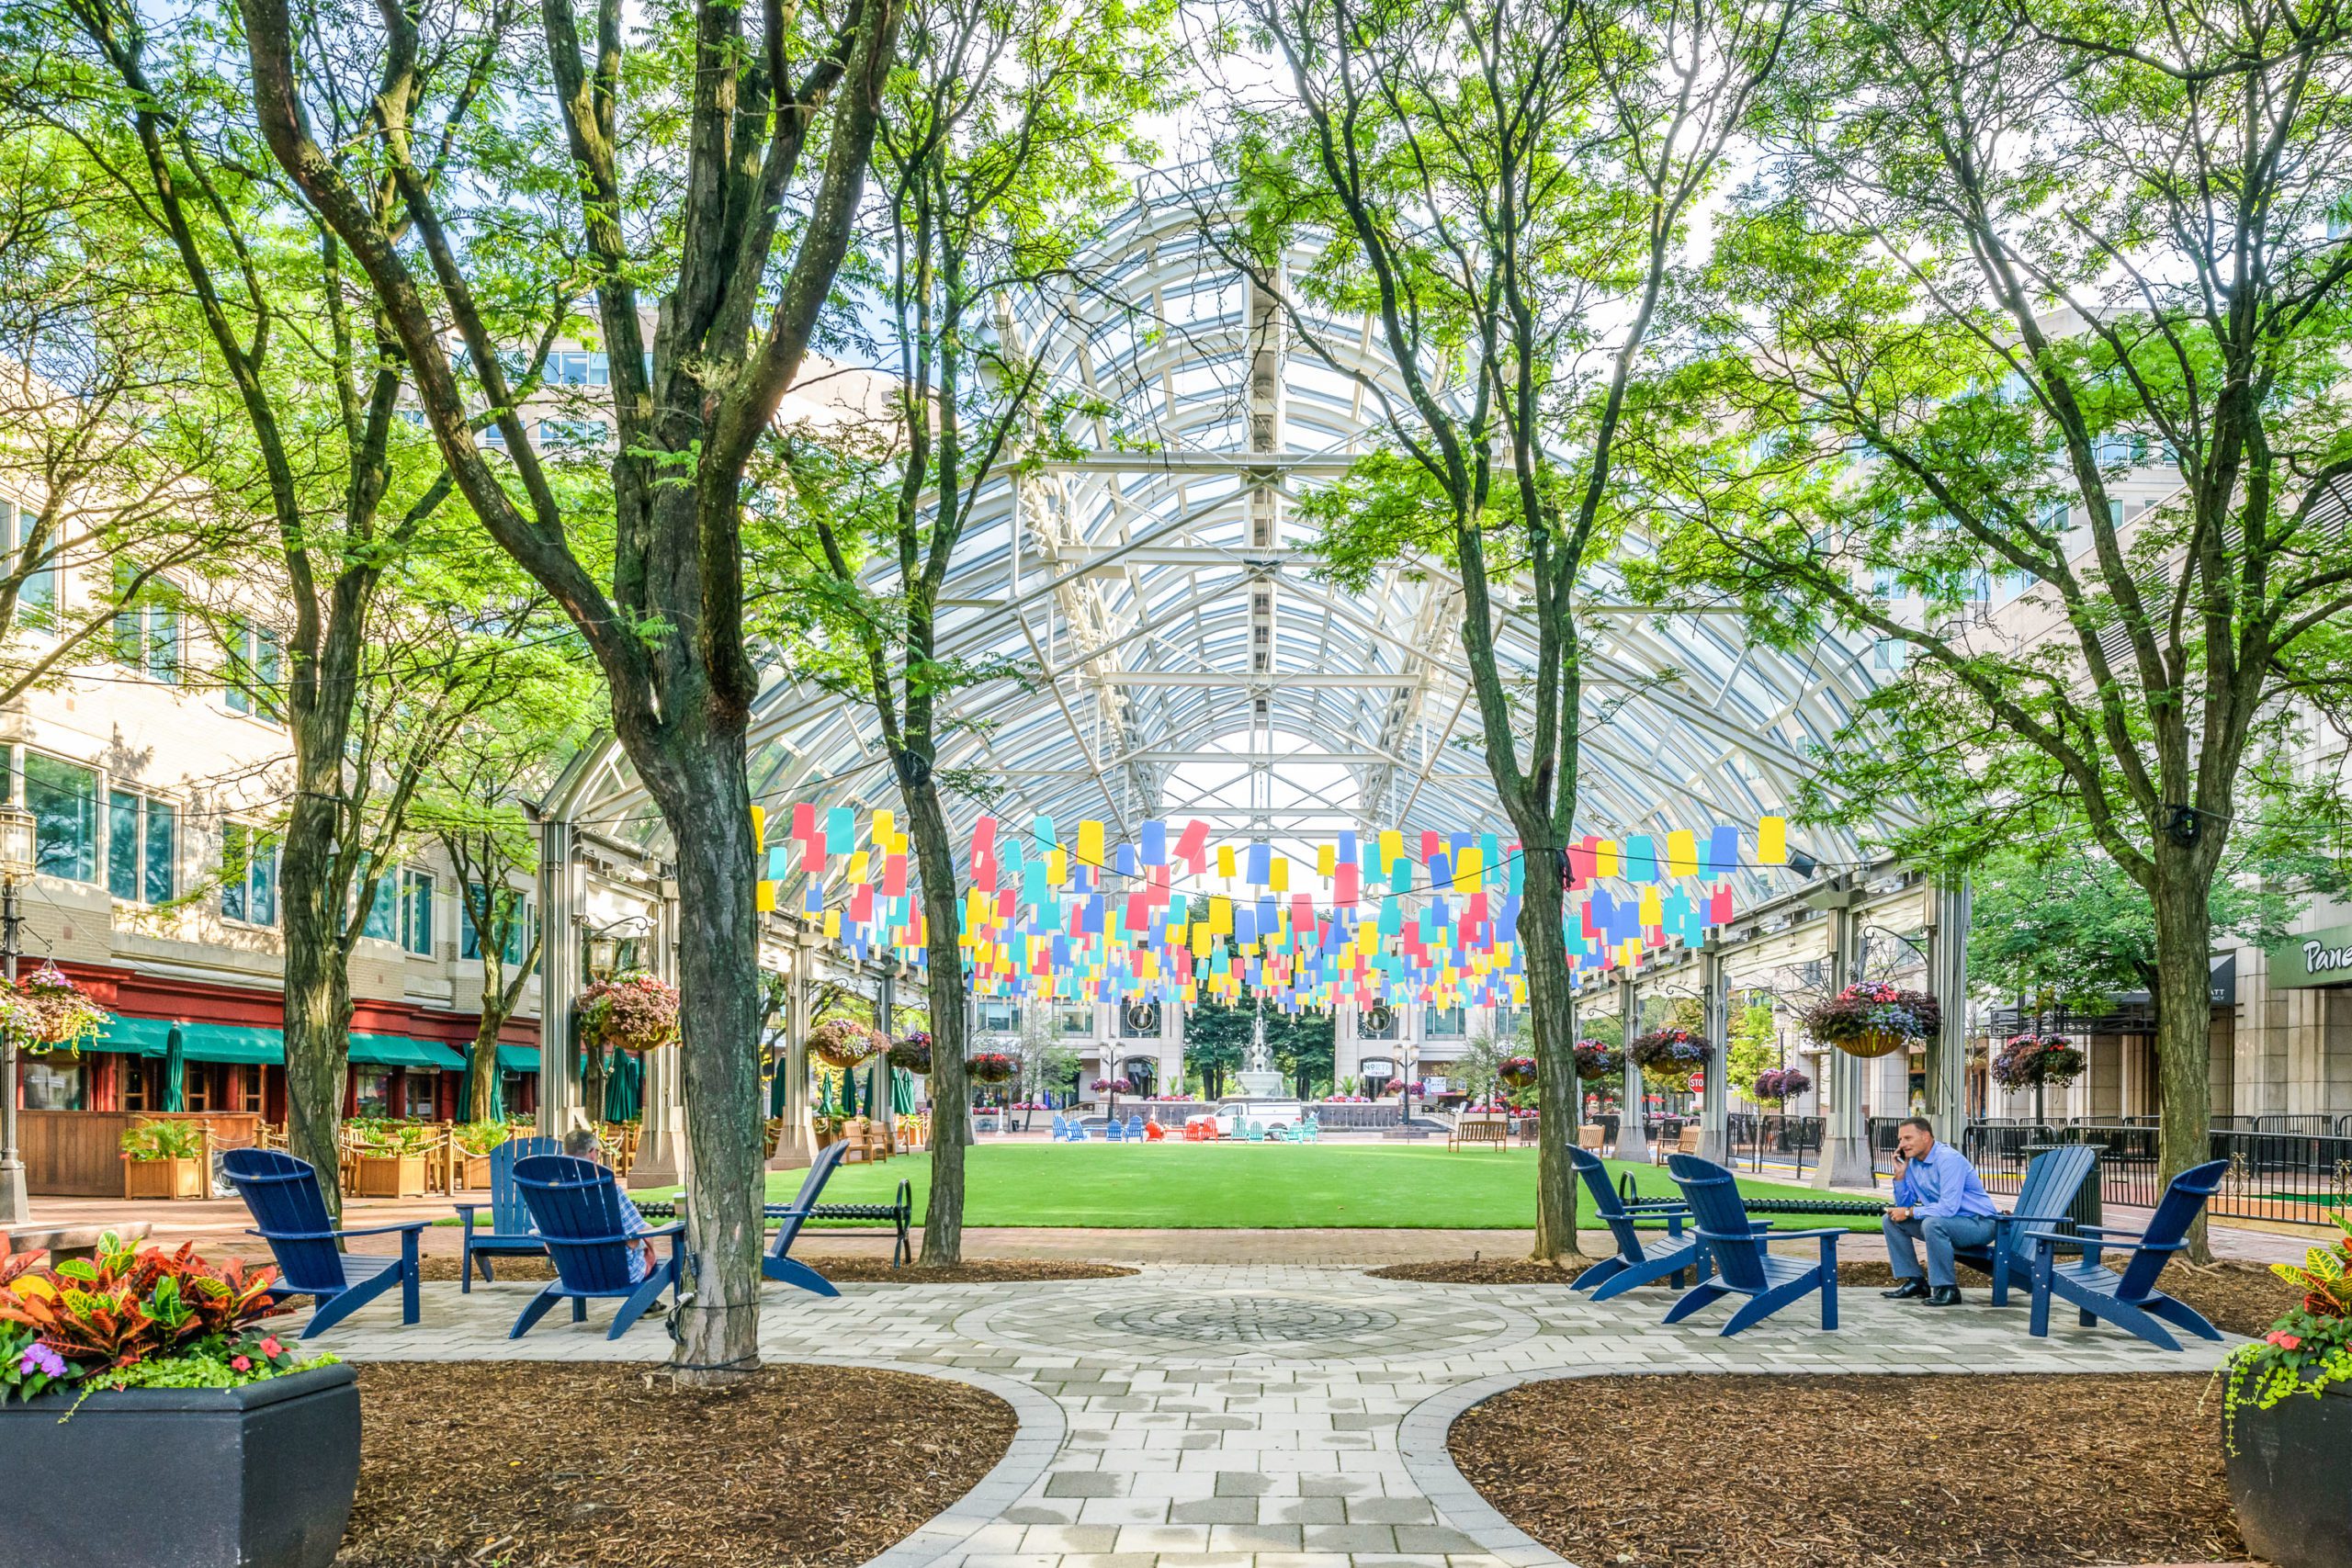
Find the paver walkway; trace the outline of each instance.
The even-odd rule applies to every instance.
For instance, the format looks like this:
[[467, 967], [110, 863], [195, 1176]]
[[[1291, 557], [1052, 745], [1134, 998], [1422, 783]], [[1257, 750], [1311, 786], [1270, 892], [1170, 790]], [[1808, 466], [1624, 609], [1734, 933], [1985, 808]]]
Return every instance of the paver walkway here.
[[[1563, 1561], [1518, 1533], [1471, 1493], [1444, 1454], [1445, 1427], [1476, 1400], [1530, 1377], [1624, 1372], [1892, 1372], [2202, 1371], [2218, 1362], [2223, 1348], [2200, 1344], [2169, 1356], [2109, 1329], [2055, 1327], [2046, 1341], [2026, 1336], [2024, 1306], [1931, 1311], [1842, 1292], [1843, 1330], [1824, 1335], [1800, 1309], [1727, 1341], [1716, 1337], [1725, 1306], [1673, 1327], [1660, 1326], [1666, 1295], [1647, 1290], [1600, 1305], [1555, 1287], [1459, 1287], [1384, 1281], [1339, 1267], [1151, 1264], [1132, 1279], [1047, 1283], [939, 1286], [848, 1285], [831, 1302], [776, 1286], [766, 1291], [762, 1346], [769, 1359], [883, 1363], [963, 1378], [1007, 1394], [1022, 1416], [1022, 1438], [978, 1493], [874, 1562], [899, 1568], [1392, 1568], [1556, 1564]], [[556, 1314], [519, 1342], [503, 1336], [533, 1285], [427, 1286], [424, 1324], [404, 1329], [390, 1304], [377, 1304], [315, 1343], [355, 1359], [659, 1359], [669, 1347], [650, 1324], [608, 1345], [603, 1311], [576, 1327]]]

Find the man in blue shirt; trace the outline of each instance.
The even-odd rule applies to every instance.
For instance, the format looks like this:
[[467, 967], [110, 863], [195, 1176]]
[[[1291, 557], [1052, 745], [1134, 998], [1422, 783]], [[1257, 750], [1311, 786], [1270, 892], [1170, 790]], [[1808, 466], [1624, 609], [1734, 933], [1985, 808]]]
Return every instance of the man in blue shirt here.
[[[1897, 1287], [1881, 1293], [1897, 1301], [1924, 1297], [1932, 1307], [1961, 1304], [1952, 1258], [1955, 1247], [1983, 1247], [1991, 1245], [1996, 1210], [1973, 1168], [1958, 1150], [1935, 1141], [1929, 1122], [1915, 1117], [1904, 1122], [1898, 1131], [1894, 1205], [1882, 1221]], [[1927, 1267], [1924, 1280], [1915, 1243], [1926, 1243]]]

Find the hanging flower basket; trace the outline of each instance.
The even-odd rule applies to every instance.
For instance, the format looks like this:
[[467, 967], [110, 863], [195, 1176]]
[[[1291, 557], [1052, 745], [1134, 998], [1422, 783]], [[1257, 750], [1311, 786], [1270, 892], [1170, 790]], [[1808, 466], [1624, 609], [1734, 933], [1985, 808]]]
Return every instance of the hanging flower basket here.
[[675, 1044], [678, 1040], [679, 998], [675, 987], [648, 974], [637, 973], [593, 983], [582, 997], [581, 1017], [582, 1044], [590, 1047], [639, 1053]]
[[1115, 1094], [1134, 1095], [1137, 1087], [1128, 1078], [1099, 1078], [1092, 1080], [1091, 1088], [1098, 1093], [1107, 1092]]
[[13, 1032], [19, 1046], [32, 1055], [60, 1050], [77, 1055], [113, 1018], [96, 1005], [83, 990], [52, 964], [47, 964], [12, 986], [0, 980], [0, 1024]]
[[1770, 1068], [1758, 1073], [1751, 1092], [1752, 1097], [1758, 1103], [1778, 1106], [1803, 1094], [1812, 1087], [1811, 1078], [1802, 1071], [1794, 1068]]
[[2085, 1055], [2064, 1036], [2041, 1037], [2028, 1033], [2011, 1037], [1990, 1064], [1989, 1074], [2004, 1089], [2023, 1089], [2039, 1084], [2064, 1088], [2082, 1073], [2086, 1066]]
[[844, 1018], [831, 1018], [812, 1027], [806, 1040], [808, 1053], [827, 1066], [846, 1070], [862, 1066], [885, 1048], [887, 1041], [879, 1032], [867, 1025]]
[[889, 1065], [926, 1077], [933, 1071], [933, 1037], [925, 1031], [913, 1031], [888, 1047], [888, 1057]]
[[1621, 1078], [1623, 1069], [1623, 1055], [1618, 1048], [1595, 1040], [1584, 1039], [1576, 1042], [1573, 1048], [1577, 1076], [1580, 1079], [1590, 1081]]
[[1940, 1004], [1933, 995], [1882, 984], [1850, 986], [1832, 998], [1815, 1005], [1804, 1014], [1804, 1021], [1812, 1039], [1861, 1058], [1884, 1056], [1935, 1033], [1940, 1025]]
[[1713, 1053], [1704, 1037], [1679, 1028], [1665, 1028], [1637, 1036], [1627, 1052], [1633, 1062], [1645, 1071], [1669, 1075], [1703, 1067]]
[[1515, 1055], [1501, 1062], [1497, 1068], [1497, 1076], [1499, 1082], [1511, 1089], [1522, 1089], [1533, 1085], [1537, 1078], [1537, 1064], [1533, 1056]]
[[966, 1071], [973, 1081], [984, 1085], [996, 1085], [1011, 1081], [1018, 1074], [1019, 1065], [1017, 1058], [1003, 1052], [981, 1052], [966, 1058]]

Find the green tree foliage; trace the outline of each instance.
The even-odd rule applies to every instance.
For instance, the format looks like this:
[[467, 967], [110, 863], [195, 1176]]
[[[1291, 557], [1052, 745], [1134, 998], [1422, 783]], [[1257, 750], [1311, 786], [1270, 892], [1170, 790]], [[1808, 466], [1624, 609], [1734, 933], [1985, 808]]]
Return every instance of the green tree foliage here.
[[1734, 1091], [1753, 1100], [1756, 1079], [1761, 1072], [1781, 1066], [1781, 1054], [1775, 1013], [1769, 1004], [1752, 1001], [1735, 1007], [1731, 1015], [1725, 1068], [1727, 1084]]
[[[1790, 646], [1872, 637], [1905, 664], [1831, 750], [1812, 810], [1838, 816], [1905, 795], [1921, 807], [1921, 829], [1890, 836], [1895, 852], [1932, 861], [1948, 836], [2061, 799], [2152, 903], [2157, 959], [2164, 1175], [2205, 1157], [2209, 1097], [2204, 998], [2211, 888], [2238, 819], [2246, 758], [2293, 745], [2294, 693], [2340, 691], [2352, 554], [2345, 531], [2346, 298], [2352, 243], [2334, 234], [2352, 131], [2346, 96], [2352, 17], [2281, 0], [2222, 12], [2171, 3], [2107, 7], [2014, 0], [1839, 0], [1820, 11], [1777, 94], [1757, 177], [1726, 217], [1692, 370], [1660, 389], [1650, 479], [1681, 512], [1657, 557], [1668, 581], [1747, 612], [1757, 635]], [[2144, 510], [2120, 491], [2137, 475], [2160, 491]]]

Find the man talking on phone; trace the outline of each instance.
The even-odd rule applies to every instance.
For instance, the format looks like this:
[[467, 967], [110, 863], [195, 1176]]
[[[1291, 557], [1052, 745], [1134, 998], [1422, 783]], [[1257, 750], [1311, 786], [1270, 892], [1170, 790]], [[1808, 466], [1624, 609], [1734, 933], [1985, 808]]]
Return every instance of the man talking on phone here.
[[[1895, 1301], [1925, 1297], [1928, 1306], [1951, 1306], [1962, 1303], [1954, 1270], [1954, 1248], [1989, 1247], [1993, 1236], [1995, 1209], [1973, 1167], [1958, 1150], [1936, 1141], [1928, 1121], [1914, 1116], [1898, 1128], [1894, 1203], [1882, 1221], [1896, 1286], [1881, 1293]], [[1928, 1255], [1924, 1280], [1916, 1244], [1924, 1241]]]

